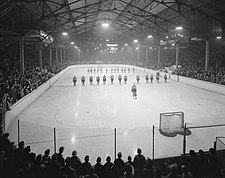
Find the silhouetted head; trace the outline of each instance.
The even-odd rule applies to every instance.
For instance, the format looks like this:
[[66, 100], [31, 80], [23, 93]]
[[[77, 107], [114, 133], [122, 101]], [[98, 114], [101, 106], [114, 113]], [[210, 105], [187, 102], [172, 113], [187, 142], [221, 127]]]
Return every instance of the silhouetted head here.
[[89, 155], [86, 155], [84, 159], [86, 161], [84, 162], [89, 162]]
[[110, 162], [111, 161], [111, 157], [109, 156], [107, 156], [106, 159], [107, 162]]

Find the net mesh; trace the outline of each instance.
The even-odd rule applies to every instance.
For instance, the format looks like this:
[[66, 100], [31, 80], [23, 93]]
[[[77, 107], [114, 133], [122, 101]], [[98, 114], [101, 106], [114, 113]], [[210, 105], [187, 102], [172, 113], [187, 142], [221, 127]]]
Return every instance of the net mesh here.
[[160, 129], [159, 129], [161, 133], [162, 134], [166, 136], [176, 136], [178, 134], [182, 134], [184, 131], [184, 116], [183, 112], [172, 112], [168, 113], [161, 113], [160, 116]]

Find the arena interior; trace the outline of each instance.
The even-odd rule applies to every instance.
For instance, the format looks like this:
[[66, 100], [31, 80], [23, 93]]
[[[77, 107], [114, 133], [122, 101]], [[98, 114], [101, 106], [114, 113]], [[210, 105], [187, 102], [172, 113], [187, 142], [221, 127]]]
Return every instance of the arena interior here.
[[1, 111], [0, 116], [0, 175], [4, 178], [149, 178], [225, 178], [225, 40], [225, 0], [79, 0], [2, 0], [0, 4], [0, 86]]

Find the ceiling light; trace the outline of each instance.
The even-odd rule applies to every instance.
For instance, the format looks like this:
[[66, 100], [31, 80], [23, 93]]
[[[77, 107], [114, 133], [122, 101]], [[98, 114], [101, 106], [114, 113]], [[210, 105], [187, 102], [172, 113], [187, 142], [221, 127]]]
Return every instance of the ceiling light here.
[[152, 35], [148, 35], [147, 38], [152, 38]]
[[104, 22], [103, 24], [102, 22], [102, 27], [106, 28], [109, 27], [109, 23]]
[[138, 42], [138, 41], [137, 39], [132, 42], [136, 43]]
[[64, 36], [68, 35], [68, 33], [66, 32], [62, 32], [63, 37]]
[[74, 43], [75, 42], [71, 42], [72, 46]]
[[182, 30], [184, 28], [182, 26], [178, 26], [177, 28], [176, 26], [176, 30]]
[[222, 37], [221, 36], [217, 36], [216, 39], [221, 39]]

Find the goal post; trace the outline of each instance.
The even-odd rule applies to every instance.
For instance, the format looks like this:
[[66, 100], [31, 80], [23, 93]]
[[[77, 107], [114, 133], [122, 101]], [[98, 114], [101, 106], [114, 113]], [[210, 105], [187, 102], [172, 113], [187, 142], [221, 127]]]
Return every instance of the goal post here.
[[[184, 113], [182, 112], [168, 112], [166, 113], [160, 113], [159, 130], [161, 134], [165, 136], [172, 137], [176, 136], [178, 134], [184, 135]], [[186, 135], [190, 135], [191, 133], [187, 128], [185, 134]]]

